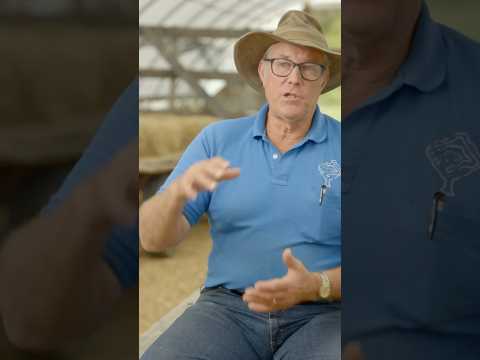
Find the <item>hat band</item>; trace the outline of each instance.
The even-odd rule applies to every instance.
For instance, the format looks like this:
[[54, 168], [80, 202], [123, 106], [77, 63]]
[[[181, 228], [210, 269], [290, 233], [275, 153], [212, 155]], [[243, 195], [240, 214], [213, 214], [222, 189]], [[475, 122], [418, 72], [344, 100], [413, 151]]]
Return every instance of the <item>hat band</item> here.
[[279, 31], [271, 34], [278, 37], [279, 37], [291, 42], [299, 42], [299, 41], [303, 44], [308, 43], [313, 45], [308, 45], [310, 46], [323, 48], [328, 50], [328, 45], [323, 37], [314, 37], [311, 32], [301, 31], [287, 31], [283, 32]]

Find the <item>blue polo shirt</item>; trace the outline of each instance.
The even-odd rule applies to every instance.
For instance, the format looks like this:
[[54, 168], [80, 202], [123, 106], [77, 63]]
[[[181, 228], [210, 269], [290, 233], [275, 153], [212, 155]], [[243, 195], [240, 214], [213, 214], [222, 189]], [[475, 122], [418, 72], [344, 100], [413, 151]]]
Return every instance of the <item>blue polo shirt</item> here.
[[[233, 289], [243, 289], [252, 285], [257, 281], [284, 276], [287, 270], [282, 261], [283, 249], [291, 248], [295, 256], [302, 260], [309, 270], [316, 271], [339, 266], [341, 258], [340, 213], [340, 124], [316, 109], [311, 127], [306, 137], [283, 155], [266, 137], [265, 122], [268, 106], [264, 105], [256, 115], [217, 122], [203, 129], [188, 147], [174, 170], [160, 190], [164, 189], [194, 163], [217, 156], [227, 159], [232, 166], [241, 168], [241, 175], [234, 180], [222, 182], [214, 192], [201, 192], [196, 200], [186, 203], [184, 214], [190, 224], [195, 224], [203, 214], [207, 213], [210, 221], [213, 246], [209, 259], [206, 287], [221, 286]], [[323, 201], [319, 203], [323, 184], [326, 188]]]
[[[459, 354], [472, 353], [472, 347], [460, 347], [461, 340], [480, 336], [480, 283], [478, 275], [480, 260], [480, 190], [480, 125], [478, 113], [478, 99], [480, 88], [480, 46], [462, 35], [433, 21], [425, 4], [414, 34], [409, 55], [391, 84], [362, 104], [342, 121], [342, 235], [343, 241], [342, 266], [342, 337], [345, 341], [385, 335], [391, 340], [385, 348], [394, 350], [398, 357], [388, 356], [377, 358], [400, 359], [461, 359], [480, 358], [477, 345], [477, 356], [463, 357]], [[431, 223], [435, 193], [444, 193], [443, 205], [436, 209], [435, 232], [430, 236], [428, 232]], [[403, 351], [413, 352], [413, 357]]]

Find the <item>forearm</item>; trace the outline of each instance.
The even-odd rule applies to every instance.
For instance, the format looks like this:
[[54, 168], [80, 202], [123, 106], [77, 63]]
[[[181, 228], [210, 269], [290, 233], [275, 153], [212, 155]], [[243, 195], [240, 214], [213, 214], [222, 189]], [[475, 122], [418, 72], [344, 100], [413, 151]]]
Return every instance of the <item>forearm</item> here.
[[179, 243], [185, 236], [188, 230], [189, 225], [183, 215], [183, 210], [186, 200], [178, 194], [177, 184], [175, 182], [163, 192], [154, 196], [143, 204], [140, 209], [140, 239], [142, 247], [147, 251], [152, 252], [160, 252]]
[[240, 175], [240, 170], [237, 168], [230, 168], [229, 162], [219, 157], [212, 158], [200, 161], [192, 165], [180, 176], [176, 178], [166, 190], [147, 201], [143, 204], [140, 210], [140, 239], [142, 246], [146, 251], [153, 252], [159, 252], [177, 244], [184, 239], [191, 226], [183, 215], [183, 210], [185, 205], [188, 200], [195, 200], [201, 192], [213, 192], [220, 182], [234, 179]]
[[12, 234], [5, 241], [0, 256], [0, 308], [6, 331], [10, 339], [15, 345], [32, 350], [52, 349], [72, 338], [88, 333], [96, 327], [101, 320], [106, 317], [120, 293], [120, 285], [103, 259], [102, 253], [111, 225], [97, 212], [95, 204], [88, 200], [92, 198], [88, 188], [77, 191], [66, 201], [50, 213], [39, 216]]

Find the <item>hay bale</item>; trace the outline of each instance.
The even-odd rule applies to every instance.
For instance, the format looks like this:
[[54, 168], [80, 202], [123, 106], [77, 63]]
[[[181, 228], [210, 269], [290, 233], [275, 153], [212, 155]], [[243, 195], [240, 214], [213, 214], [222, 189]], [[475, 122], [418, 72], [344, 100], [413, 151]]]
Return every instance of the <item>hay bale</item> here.
[[167, 155], [152, 157], [144, 157], [140, 158], [139, 163], [139, 168], [140, 174], [145, 175], [153, 175], [164, 174], [169, 172], [173, 169], [180, 158], [182, 154], [181, 152], [175, 152]]
[[139, 127], [139, 158], [155, 158], [172, 156], [174, 154], [182, 153], [188, 145], [201, 130], [204, 127], [214, 121], [215, 117], [204, 115], [190, 115], [186, 116], [182, 115], [150, 113], [141, 113]]

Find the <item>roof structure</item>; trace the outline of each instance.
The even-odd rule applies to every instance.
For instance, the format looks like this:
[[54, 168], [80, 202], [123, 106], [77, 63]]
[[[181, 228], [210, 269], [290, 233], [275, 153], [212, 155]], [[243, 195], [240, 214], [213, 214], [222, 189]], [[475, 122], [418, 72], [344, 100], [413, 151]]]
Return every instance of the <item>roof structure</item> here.
[[[249, 30], [273, 30], [281, 17], [285, 12], [292, 9], [319, 8], [340, 8], [340, 0], [318, 0], [314, 1], [290, 0], [221, 0], [139, 0], [139, 13], [140, 34], [139, 43], [140, 107], [141, 111], [196, 112], [206, 112], [222, 117], [240, 113], [240, 109], [256, 108], [257, 104], [252, 99], [259, 98], [258, 94], [253, 94], [240, 79], [235, 70], [233, 60], [233, 46], [235, 41]], [[237, 96], [235, 104], [227, 97]]]

